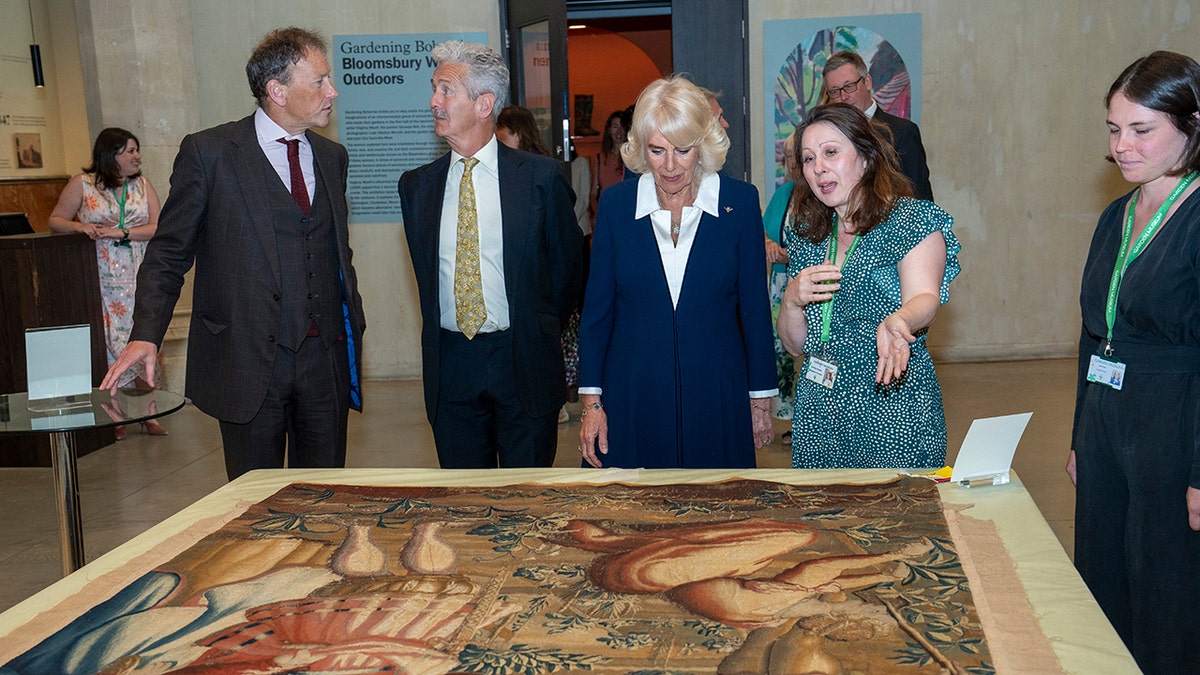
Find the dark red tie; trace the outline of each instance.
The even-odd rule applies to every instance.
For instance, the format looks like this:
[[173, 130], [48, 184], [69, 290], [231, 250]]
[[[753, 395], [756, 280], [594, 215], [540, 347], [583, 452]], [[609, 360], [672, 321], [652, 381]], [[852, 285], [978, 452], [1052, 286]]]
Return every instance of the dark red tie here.
[[280, 138], [278, 142], [286, 144], [288, 148], [288, 157], [291, 186], [291, 193], [294, 199], [306, 215], [310, 213], [311, 205], [303, 173], [300, 165], [299, 148], [299, 140]]

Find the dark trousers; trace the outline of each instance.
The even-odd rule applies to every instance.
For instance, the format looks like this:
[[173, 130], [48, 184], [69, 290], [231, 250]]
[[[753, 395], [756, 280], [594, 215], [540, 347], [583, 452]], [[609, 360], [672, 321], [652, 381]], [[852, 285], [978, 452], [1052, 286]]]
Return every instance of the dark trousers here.
[[327, 349], [319, 337], [306, 337], [296, 351], [278, 346], [272, 377], [261, 409], [250, 422], [243, 424], [220, 421], [227, 474], [230, 480], [255, 468], [284, 468], [285, 454], [290, 468], [340, 468], [345, 466], [349, 401], [347, 393], [349, 372], [346, 342], [340, 339]]
[[441, 468], [548, 467], [553, 464], [557, 441], [557, 409], [536, 418], [526, 412], [518, 397], [511, 330], [476, 335], [471, 341], [458, 332], [442, 330], [440, 335], [439, 390], [433, 433]]
[[1080, 574], [1142, 670], [1149, 675], [1192, 675], [1200, 671], [1196, 647], [1200, 632], [1200, 533], [1189, 530], [1185, 497], [1198, 432], [1200, 376], [1169, 374], [1127, 378], [1123, 391], [1089, 383], [1079, 423], [1075, 522], [1075, 563]]

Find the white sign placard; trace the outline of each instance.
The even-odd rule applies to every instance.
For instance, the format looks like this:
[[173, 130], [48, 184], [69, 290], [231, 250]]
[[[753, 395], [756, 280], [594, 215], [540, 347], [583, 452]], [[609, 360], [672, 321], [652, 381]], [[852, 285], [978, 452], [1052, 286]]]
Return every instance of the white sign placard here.
[[25, 335], [26, 357], [28, 384], [27, 389], [31, 407], [39, 401], [83, 395], [85, 399], [91, 394], [91, 363], [90, 326], [84, 325], [27, 329]]

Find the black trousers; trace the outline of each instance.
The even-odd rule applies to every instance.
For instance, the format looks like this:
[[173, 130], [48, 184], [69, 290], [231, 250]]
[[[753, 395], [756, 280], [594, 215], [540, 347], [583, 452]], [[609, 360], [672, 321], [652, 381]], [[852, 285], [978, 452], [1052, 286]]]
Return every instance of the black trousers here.
[[1194, 675], [1200, 668], [1196, 647], [1200, 632], [1200, 534], [1189, 529], [1185, 498], [1196, 446], [1200, 439], [1200, 374], [1139, 372], [1137, 377], [1127, 376], [1122, 391], [1088, 383], [1079, 420], [1080, 432], [1076, 440], [1077, 480], [1075, 523], [1075, 563], [1084, 581], [1143, 671], [1149, 675]]
[[517, 390], [511, 330], [478, 334], [471, 341], [458, 332], [442, 330], [440, 335], [439, 390], [433, 433], [441, 468], [549, 467], [553, 464], [557, 442], [557, 409], [537, 418], [528, 414], [521, 403]]
[[285, 467], [285, 457], [290, 468], [340, 468], [345, 466], [349, 402], [348, 389], [349, 368], [346, 340], [339, 340], [327, 349], [319, 336], [306, 337], [296, 351], [278, 346], [273, 373], [262, 407], [250, 422], [243, 424], [220, 421], [227, 475], [230, 480], [254, 469]]

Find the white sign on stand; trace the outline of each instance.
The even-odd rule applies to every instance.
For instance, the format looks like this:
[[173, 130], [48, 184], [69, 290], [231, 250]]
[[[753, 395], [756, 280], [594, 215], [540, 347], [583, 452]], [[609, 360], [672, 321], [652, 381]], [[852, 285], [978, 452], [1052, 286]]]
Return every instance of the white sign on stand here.
[[91, 362], [90, 325], [82, 325], [27, 329], [25, 335], [28, 398], [30, 411], [45, 412], [86, 406], [90, 406], [91, 380]]

